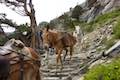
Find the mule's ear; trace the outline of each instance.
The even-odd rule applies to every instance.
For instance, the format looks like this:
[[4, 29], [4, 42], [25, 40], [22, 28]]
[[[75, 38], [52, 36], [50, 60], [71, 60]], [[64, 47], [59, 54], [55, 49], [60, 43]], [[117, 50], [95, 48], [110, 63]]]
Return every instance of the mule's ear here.
[[49, 24], [46, 26], [46, 31], [48, 31], [50, 27]]

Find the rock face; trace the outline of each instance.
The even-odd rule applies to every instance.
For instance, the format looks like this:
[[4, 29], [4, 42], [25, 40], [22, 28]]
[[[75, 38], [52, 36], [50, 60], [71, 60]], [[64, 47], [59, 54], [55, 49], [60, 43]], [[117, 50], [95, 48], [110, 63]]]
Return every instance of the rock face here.
[[[120, 55], [119, 51], [120, 53], [120, 40], [117, 42], [110, 48], [105, 52], [105, 55], [108, 55], [113, 57]], [[117, 54], [118, 54], [119, 55], [117, 55]]]
[[[96, 16], [104, 14], [107, 12], [109, 12], [115, 9], [120, 7], [120, 0], [85, 0], [87, 1], [79, 5], [84, 9], [82, 10], [83, 12], [79, 17], [80, 22], [81, 20], [86, 21], [88, 22], [86, 23], [89, 23], [96, 18]], [[75, 8], [71, 8], [70, 11], [64, 13], [66, 14], [64, 16], [64, 14], [59, 17], [52, 20], [51, 20], [50, 24], [56, 28], [57, 28], [62, 31], [66, 30], [65, 27], [66, 27], [65, 22], [69, 22], [67, 21], [69, 20], [65, 21], [65, 16], [66, 15], [73, 21], [76, 19], [72, 18], [71, 19], [72, 13], [72, 12], [74, 9]]]
[[82, 52], [87, 52], [87, 56], [91, 56], [95, 54], [93, 53], [97, 54], [95, 53], [100, 51], [98, 50], [103, 50], [105, 47], [106, 46], [101, 44], [105, 38], [106, 39], [109, 40], [111, 37], [111, 35], [113, 31], [112, 32], [113, 25], [109, 25], [111, 24], [107, 25], [103, 26], [105, 27], [99, 28], [98, 28], [92, 32], [88, 34], [87, 34], [84, 36], [83, 37], [81, 41], [81, 44], [82, 48], [81, 46], [82, 50], [81, 48]]
[[0, 26], [0, 36], [6, 35], [5, 34], [2, 28]]
[[104, 14], [107, 12], [111, 11], [116, 8], [120, 7], [120, 0], [86, 0], [85, 4], [83, 8], [85, 11], [83, 14], [83, 15], [80, 16], [80, 20], [81, 18], [89, 23], [90, 22], [94, 19], [97, 15]]

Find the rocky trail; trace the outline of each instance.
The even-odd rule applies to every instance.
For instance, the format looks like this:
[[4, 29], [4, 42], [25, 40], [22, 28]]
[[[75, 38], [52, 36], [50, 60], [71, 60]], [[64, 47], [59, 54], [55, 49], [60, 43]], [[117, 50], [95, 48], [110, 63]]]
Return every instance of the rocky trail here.
[[[63, 63], [63, 68], [61, 71], [59, 67], [57, 70], [56, 68], [55, 55], [51, 56], [49, 56], [49, 61], [48, 65], [42, 65], [41, 69], [41, 73], [43, 80], [67, 80], [68, 77], [72, 75], [70, 74], [76, 75], [77, 73], [76, 69], [77, 71], [83, 63], [83, 60], [79, 58], [81, 57], [77, 56], [73, 55], [75, 56], [73, 56], [71, 62], [69, 62], [69, 57], [67, 57], [65, 61]], [[58, 66], [60, 67], [60, 65]]]
[[[63, 64], [63, 68], [61, 71], [60, 68], [56, 69], [56, 65], [55, 60], [56, 62], [55, 57], [55, 55], [49, 55], [49, 60], [48, 65], [44, 64], [43, 64], [41, 68], [41, 72], [42, 80], [80, 80], [80, 76], [82, 76], [82, 75], [87, 69], [89, 65], [100, 58], [101, 58], [101, 55], [100, 55], [93, 59], [90, 59], [86, 58], [86, 59], [82, 57], [84, 55], [85, 57], [85, 54], [74, 54], [72, 58], [71, 62], [69, 62], [69, 56], [67, 56], [67, 57]], [[43, 63], [45, 62], [44, 60]]]
[[[97, 64], [99, 64], [104, 63], [108, 61], [109, 62], [108, 60], [109, 56], [111, 53], [112, 51], [113, 53], [114, 49], [118, 48], [118, 46], [116, 47], [113, 46], [113, 48], [111, 48], [108, 50], [104, 52], [96, 53], [97, 52], [92, 52], [89, 54], [95, 54], [93, 55], [88, 56], [86, 53], [73, 54], [71, 62], [70, 63], [69, 55], [67, 56], [65, 61], [63, 63], [63, 67], [62, 71], [59, 67], [57, 70], [56, 67], [56, 57], [55, 53], [54, 55], [48, 55], [50, 56], [46, 59], [48, 59], [47, 61], [42, 55], [42, 65], [40, 69], [41, 70], [41, 74], [42, 80], [83, 80], [83, 76], [85, 72], [86, 73], [88, 70], [89, 69], [93, 66]], [[60, 65], [58, 66], [60, 67]], [[63, 55], [62, 56], [63, 58]]]
[[[119, 43], [115, 43], [117, 44], [117, 47], [110, 48], [110, 50], [106, 51], [104, 51], [105, 45], [100, 43], [102, 43], [102, 42], [105, 38], [109, 38], [110, 34], [111, 36], [112, 30], [113, 25], [107, 25], [101, 28], [97, 29], [94, 31], [84, 36], [83, 35], [82, 42], [83, 40], [82, 44], [79, 44], [75, 47], [71, 62], [69, 60], [69, 55], [67, 56], [65, 61], [63, 63], [63, 68], [61, 71], [60, 68], [56, 69], [56, 57], [55, 53], [54, 55], [49, 55], [49, 57], [47, 58], [45, 58], [48, 59], [48, 62], [47, 61], [44, 57], [42, 57], [42, 61], [41, 72], [42, 80], [84, 80], [80, 78], [84, 75], [84, 74], [87, 70], [88, 72], [89, 67], [93, 66], [91, 65], [99, 64], [103, 63], [107, 61], [108, 55], [110, 55], [114, 50], [116, 51], [115, 49], [119, 47]], [[82, 49], [81, 47], [80, 45], [82, 45]], [[104, 52], [105, 54], [102, 53]], [[46, 55], [41, 55], [44, 56]], [[63, 54], [62, 57], [63, 59]]]

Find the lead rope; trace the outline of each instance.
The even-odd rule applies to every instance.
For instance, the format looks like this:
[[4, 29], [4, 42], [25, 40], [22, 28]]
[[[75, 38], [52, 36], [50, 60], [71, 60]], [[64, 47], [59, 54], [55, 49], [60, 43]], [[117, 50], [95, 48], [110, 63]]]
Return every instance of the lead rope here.
[[[20, 66], [20, 73], [19, 80], [24, 80], [24, 61], [23, 63], [24, 59], [24, 55], [23, 54], [19, 54]], [[17, 51], [20, 53], [23, 51], [19, 50]]]

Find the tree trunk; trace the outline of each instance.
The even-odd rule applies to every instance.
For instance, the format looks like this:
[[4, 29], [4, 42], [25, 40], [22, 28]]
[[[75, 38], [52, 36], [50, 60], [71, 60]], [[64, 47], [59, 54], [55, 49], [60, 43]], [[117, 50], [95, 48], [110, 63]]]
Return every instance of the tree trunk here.
[[[25, 15], [28, 16], [30, 18], [30, 27], [31, 27], [32, 33], [31, 34], [32, 34], [32, 37], [31, 37], [31, 43], [30, 46], [33, 48], [34, 48], [34, 49], [38, 47], [36, 46], [36, 39], [37, 37], [36, 37], [36, 33], [37, 31], [36, 31], [37, 23], [36, 23], [35, 10], [34, 10], [34, 7], [32, 3], [32, 0], [3, 0], [3, 2], [1, 2], [2, 3], [4, 2], [4, 3], [7, 3], [6, 6], [10, 7], [9, 6], [13, 6], [12, 10], [13, 10], [17, 12], [16, 7], [19, 9], [20, 8], [23, 7], [24, 8], [24, 11], [23, 12], [21, 12], [21, 9], [19, 14], [26, 13], [22, 15]], [[11, 24], [9, 20], [9, 24]], [[9, 4], [7, 5], [7, 4]], [[8, 5], [10, 5], [8, 6]]]
[[31, 47], [35, 49], [36, 47], [36, 43], [35, 45], [36, 41], [36, 29], [37, 25], [35, 15], [33, 13], [30, 17], [29, 15], [30, 19], [30, 26], [32, 30], [32, 31], [31, 35], [32, 33], [31, 41]]
[[[35, 45], [36, 41], [36, 32], [37, 24], [35, 15], [35, 11], [32, 3], [32, 0], [29, 0], [29, 3], [30, 11], [28, 15], [30, 19], [30, 26], [32, 30], [32, 34], [31, 43], [31, 47], [35, 49], [36, 47], [37, 49], [36, 43]], [[27, 11], [28, 13], [28, 10]]]

